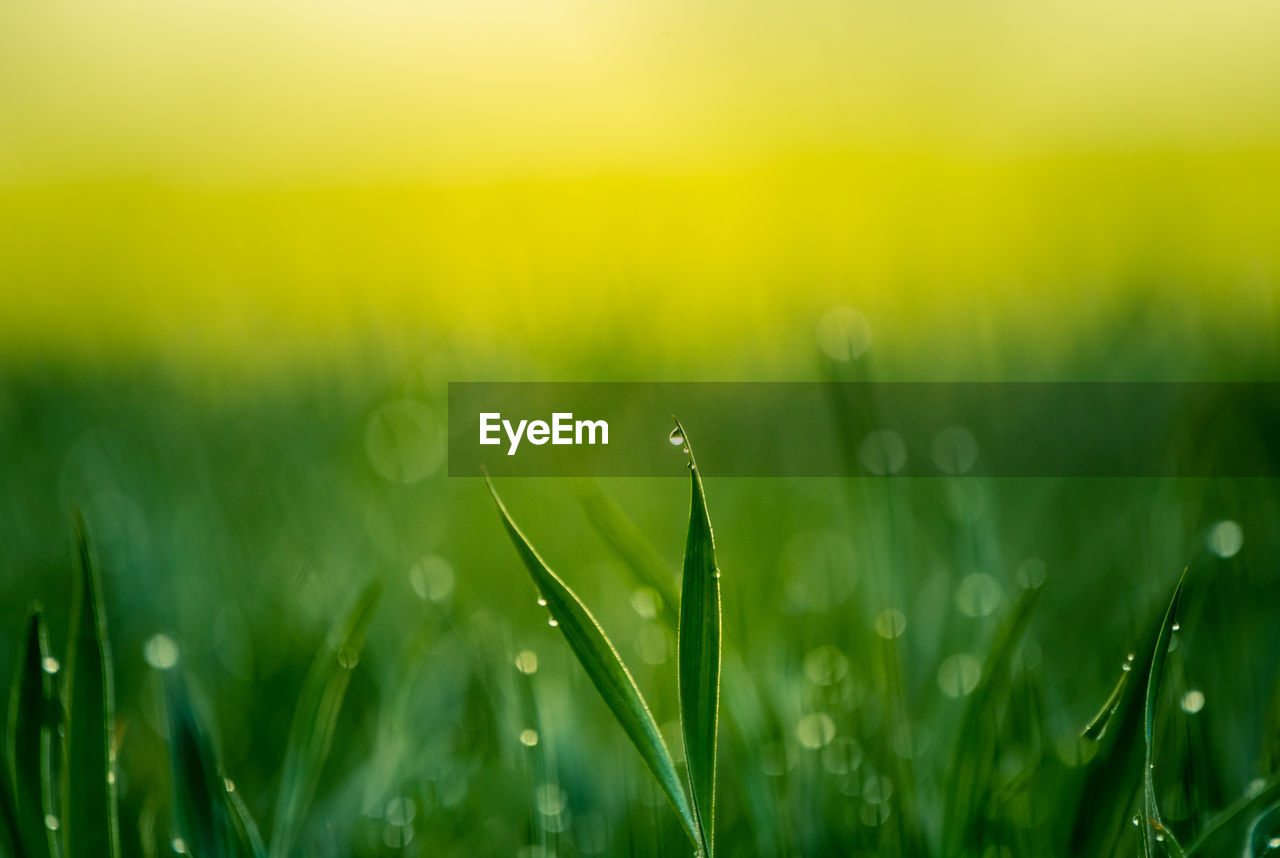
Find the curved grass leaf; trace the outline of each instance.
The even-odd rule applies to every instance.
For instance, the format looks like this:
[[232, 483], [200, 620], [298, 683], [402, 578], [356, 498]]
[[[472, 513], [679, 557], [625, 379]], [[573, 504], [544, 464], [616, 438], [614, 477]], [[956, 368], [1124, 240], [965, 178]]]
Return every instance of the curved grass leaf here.
[[549, 568], [513, 521], [488, 477], [486, 481], [509, 536], [538, 591], [578, 661], [658, 781], [660, 787], [678, 813], [687, 834], [695, 845], [700, 844], [696, 819], [667, 747], [648, 707], [616, 650], [588, 609], [557, 575]]
[[48, 858], [59, 854], [57, 834], [46, 825], [46, 817], [54, 814], [53, 756], [58, 705], [55, 696], [53, 678], [46, 667], [49, 656], [44, 622], [39, 607], [32, 607], [11, 693], [8, 729], [8, 749], [13, 771], [5, 771], [5, 779], [12, 778], [15, 822], [24, 853], [31, 858]]
[[192, 705], [184, 682], [175, 671], [166, 676], [166, 704], [168, 719], [174, 821], [176, 829], [184, 842], [186, 852], [197, 858], [250, 858], [254, 854], [237, 838], [224, 779], [220, 773], [213, 746]]
[[[1168, 609], [1149, 625], [1148, 644], [1139, 652], [1128, 657], [1134, 675], [1131, 681], [1121, 680], [1102, 708], [1105, 724], [1095, 726], [1089, 733], [1099, 741], [1099, 753], [1089, 762], [1066, 834], [1071, 855], [1109, 855], [1115, 853], [1122, 841], [1134, 833], [1131, 823], [1134, 796], [1141, 794], [1145, 805], [1145, 773], [1151, 773], [1144, 736], [1146, 716], [1145, 694], [1161, 637], [1170, 624], [1181, 596], [1185, 572], [1176, 588]], [[1166, 636], [1163, 645], [1167, 655], [1168, 640]]]
[[114, 710], [112, 665], [99, 577], [91, 553], [83, 522], [77, 519], [76, 538], [78, 566], [72, 602], [65, 684], [67, 711], [66, 766], [63, 778], [63, 816], [61, 822], [67, 856], [114, 858], [119, 855], [119, 832], [111, 744], [114, 731]]
[[721, 658], [721, 619], [720, 572], [716, 564], [712, 530], [707, 512], [703, 487], [686, 433], [677, 419], [676, 428], [688, 452], [691, 481], [690, 521], [685, 550], [678, 641], [679, 689], [682, 731], [694, 805], [706, 855], [713, 856], [716, 755]]
[[1096, 742], [1101, 741], [1118, 710], [1123, 699], [1131, 671], [1130, 665], [1126, 664], [1122, 670], [1119, 678], [1112, 691], [1097, 713], [1086, 725], [1081, 732], [1081, 738]]
[[376, 581], [366, 586], [342, 624], [319, 651], [304, 682], [290, 730], [269, 851], [270, 858], [285, 858], [292, 853], [303, 827], [331, 746], [343, 700], [381, 592], [381, 583]]
[[1235, 849], [1249, 820], [1255, 817], [1270, 805], [1280, 800], [1280, 780], [1273, 780], [1256, 794], [1244, 796], [1213, 818], [1185, 850], [1186, 856], [1209, 855], [1224, 855]]
[[228, 784], [225, 798], [227, 802], [232, 828], [240, 847], [241, 855], [248, 855], [252, 858], [265, 858], [267, 852], [260, 831], [247, 806], [232, 785]]
[[11, 855], [15, 858], [29, 858], [18, 839], [19, 828], [16, 811], [15, 800], [12, 789], [12, 783], [8, 775], [11, 768], [6, 754], [0, 757], [0, 854]]
[[1172, 635], [1176, 627], [1176, 616], [1187, 573], [1184, 569], [1159, 628], [1148, 674], [1144, 700], [1143, 732], [1145, 745], [1145, 764], [1143, 774], [1143, 824], [1139, 826], [1146, 858], [1159, 858], [1163, 852], [1176, 856], [1183, 856], [1183, 850], [1172, 833], [1164, 826], [1160, 816], [1154, 784], [1154, 728], [1161, 681]]
[[1244, 858], [1264, 858], [1269, 854], [1275, 854], [1280, 843], [1280, 802], [1273, 804], [1258, 815], [1251, 824], [1245, 843]]

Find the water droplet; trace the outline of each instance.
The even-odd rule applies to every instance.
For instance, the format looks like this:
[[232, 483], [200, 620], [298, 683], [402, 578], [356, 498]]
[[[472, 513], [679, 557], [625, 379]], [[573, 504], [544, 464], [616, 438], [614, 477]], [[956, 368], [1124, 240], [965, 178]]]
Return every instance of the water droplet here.
[[1179, 631], [1181, 627], [1179, 622], [1174, 621], [1171, 626], [1171, 630], [1175, 632]]
[[1140, 825], [1141, 819], [1140, 814], [1135, 814], [1131, 820], [1132, 825], [1136, 827]]
[[180, 837], [176, 837], [172, 839], [171, 844], [173, 851], [180, 854], [186, 853], [187, 849], [184, 839]]
[[1122, 665], [1122, 671], [1128, 672], [1132, 669], [1132, 665], [1136, 657], [1135, 653], [1129, 653], [1126, 658], [1126, 661]]
[[114, 785], [116, 782], [116, 776], [114, 770], [112, 770], [107, 772], [107, 783], [110, 785]]
[[685, 443], [685, 439], [679, 426], [678, 425], [672, 429], [668, 437], [668, 441], [672, 446], [683, 447]]
[[538, 744], [539, 738], [537, 731], [530, 729], [525, 729], [520, 734], [519, 739], [522, 745], [528, 747], [532, 747]]
[[46, 828], [51, 831], [57, 831], [60, 826], [60, 822], [57, 816], [50, 814], [45, 816], [44, 821]]
[[235, 792], [235, 784], [231, 779], [227, 778], [228, 779], [224, 779], [224, 785], [226, 792], [231, 793]]
[[940, 688], [948, 697], [957, 698], [969, 695], [977, 686], [981, 678], [982, 671], [981, 664], [972, 654], [960, 653], [945, 659], [940, 666], [937, 675], [937, 682]]
[[1280, 836], [1276, 836], [1269, 839], [1267, 843], [1269, 849], [1280, 849]]
[[42, 667], [45, 673], [52, 674], [56, 674], [60, 668], [60, 664], [56, 658], [49, 656], [42, 659]]
[[558, 621], [553, 617], [548, 619], [548, 625], [553, 628], [558, 626]]
[[178, 663], [180, 655], [178, 646], [167, 634], [159, 633], [149, 638], [144, 644], [143, 655], [146, 662], [152, 667], [159, 670], [168, 670], [174, 667]]
[[682, 448], [682, 452], [686, 454], [690, 453], [690, 449], [688, 445], [686, 443]]
[[1181, 698], [1180, 705], [1183, 711], [1189, 714], [1195, 714], [1200, 712], [1204, 705], [1205, 701], [1205, 696], [1200, 690], [1193, 689], [1186, 692]]
[[902, 635], [905, 630], [907, 621], [902, 611], [892, 608], [881, 611], [875, 618], [874, 624], [877, 634], [885, 639], [894, 639]]
[[802, 717], [798, 723], [796, 729], [797, 738], [804, 747], [811, 749], [819, 749], [830, 743], [835, 736], [836, 728], [833, 719], [825, 713], [814, 713]]
[[520, 672], [528, 675], [536, 672], [538, 668], [538, 659], [535, 653], [529, 650], [524, 650], [519, 653], [515, 660], [515, 665]]
[[1165, 839], [1164, 834], [1160, 831], [1155, 832], [1155, 840], [1158, 842], [1163, 842]]
[[536, 604], [540, 607], [546, 607], [548, 603], [546, 599], [539, 597]]
[[1239, 524], [1230, 520], [1225, 520], [1217, 523], [1210, 529], [1207, 539], [1207, 545], [1210, 551], [1217, 556], [1225, 559], [1235, 556], [1241, 549], [1243, 542], [1243, 531]]
[[713, 573], [713, 577], [716, 579], [720, 579], [721, 575], [721, 570], [718, 568], [716, 568]]

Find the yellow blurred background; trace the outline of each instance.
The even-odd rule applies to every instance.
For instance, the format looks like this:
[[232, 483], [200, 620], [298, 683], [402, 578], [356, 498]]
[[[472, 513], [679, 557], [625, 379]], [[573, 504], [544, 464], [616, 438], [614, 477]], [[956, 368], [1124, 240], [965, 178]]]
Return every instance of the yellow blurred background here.
[[1280, 5], [1252, 0], [926, 3], [525, 2], [521, 0], [124, 3], [92, 0], [0, 6], [0, 354], [215, 360], [308, 356], [376, 339], [385, 344], [432, 338], [476, 348], [640, 356], [760, 360], [798, 348], [825, 307], [849, 303], [866, 313], [882, 342], [962, 348], [994, 330], [1041, 351], [1075, 347], [1092, 324], [1149, 304], [1159, 307], [1174, 334], [1210, 325], [1267, 344], [1280, 327], [1276, 287], [1280, 249]]

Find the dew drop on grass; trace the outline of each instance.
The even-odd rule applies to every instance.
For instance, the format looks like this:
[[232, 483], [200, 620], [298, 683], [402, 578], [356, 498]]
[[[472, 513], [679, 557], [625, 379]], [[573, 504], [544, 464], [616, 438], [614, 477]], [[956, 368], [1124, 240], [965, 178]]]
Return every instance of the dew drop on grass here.
[[56, 674], [60, 668], [60, 664], [57, 659], [51, 656], [47, 656], [42, 661], [42, 667], [45, 673], [50, 674]]
[[553, 628], [558, 626], [558, 621], [553, 617], [548, 619], [548, 625]]
[[937, 682], [942, 692], [949, 697], [956, 698], [967, 696], [977, 687], [982, 674], [981, 663], [972, 654], [960, 653], [945, 659], [940, 666], [937, 675]]
[[902, 611], [892, 608], [881, 611], [874, 620], [875, 629], [878, 635], [885, 639], [891, 640], [901, 636], [905, 631], [907, 620]]
[[1269, 849], [1274, 849], [1272, 850], [1280, 849], [1280, 836], [1276, 836], [1269, 839], [1267, 843]]
[[228, 779], [224, 779], [224, 787], [227, 793], [231, 793], [235, 792], [235, 784], [231, 779], [227, 778]]
[[1131, 824], [1135, 827], [1139, 827], [1141, 820], [1140, 814], [1136, 814], [1131, 818]]
[[171, 846], [174, 852], [180, 854], [185, 854], [187, 850], [186, 844], [183, 838], [179, 837], [174, 837], [171, 842]]
[[1218, 557], [1225, 559], [1235, 556], [1241, 549], [1243, 542], [1243, 530], [1237, 522], [1230, 520], [1224, 520], [1215, 524], [1210, 530], [1206, 540], [1209, 550]]
[[1122, 670], [1126, 672], [1131, 671], [1133, 663], [1136, 657], [1136, 654], [1131, 652], [1127, 655], [1126, 660], [1122, 665]]
[[830, 743], [835, 736], [836, 729], [833, 719], [825, 713], [814, 713], [802, 717], [797, 725], [796, 731], [797, 737], [803, 746], [810, 749], [819, 749]]
[[519, 739], [522, 745], [529, 747], [533, 747], [538, 744], [539, 738], [537, 731], [530, 729], [525, 729], [520, 734]]
[[538, 659], [535, 653], [529, 650], [523, 650], [517, 656], [514, 663], [517, 669], [523, 674], [530, 675], [536, 672], [538, 668]]
[[536, 604], [540, 607], [546, 607], [548, 603], [546, 599], [539, 597]]
[[158, 670], [168, 670], [176, 666], [179, 660], [179, 648], [172, 638], [162, 632], [152, 636], [144, 643], [143, 652], [144, 658], [149, 665]]
[[671, 431], [667, 439], [672, 446], [681, 447], [685, 446], [685, 439], [678, 425], [671, 430]]
[[50, 814], [45, 816], [44, 821], [46, 828], [51, 831], [55, 831], [59, 829], [60, 825], [60, 822], [57, 816]]
[[1183, 711], [1189, 714], [1195, 714], [1200, 712], [1204, 705], [1205, 701], [1205, 696], [1201, 691], [1193, 689], [1186, 692], [1182, 697], [1180, 702], [1180, 706]]

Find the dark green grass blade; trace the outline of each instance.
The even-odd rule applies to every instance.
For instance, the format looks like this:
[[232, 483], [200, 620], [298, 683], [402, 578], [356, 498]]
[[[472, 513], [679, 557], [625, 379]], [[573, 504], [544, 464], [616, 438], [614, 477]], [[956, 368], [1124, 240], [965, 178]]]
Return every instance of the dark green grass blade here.
[[694, 805], [708, 856], [713, 855], [716, 757], [721, 659], [721, 619], [720, 574], [715, 558], [712, 530], [707, 512], [703, 487], [686, 433], [677, 420], [676, 427], [688, 449], [691, 480], [691, 500], [690, 519], [684, 559], [678, 642], [679, 689], [682, 731]]
[[1081, 738], [1096, 742], [1101, 741], [1118, 710], [1123, 699], [1132, 667], [1126, 665], [1112, 691], [1097, 713], [1083, 729], [1081, 733]]
[[949, 854], [962, 854], [965, 848], [975, 847], [981, 852], [980, 828], [987, 814], [987, 805], [997, 784], [996, 767], [1000, 749], [999, 723], [1007, 703], [1012, 680], [1013, 658], [1042, 590], [1029, 590], [1024, 594], [997, 633], [983, 669], [981, 680], [969, 698], [958, 730], [952, 765], [948, 777], [944, 832]]
[[45, 626], [39, 608], [32, 608], [11, 692], [7, 745], [13, 771], [5, 771], [6, 780], [11, 776], [17, 832], [25, 854], [31, 858], [46, 858], [57, 855], [57, 834], [45, 824], [46, 816], [53, 814], [52, 757], [56, 739], [57, 709], [52, 677], [44, 668], [48, 650]]
[[1145, 747], [1145, 764], [1143, 774], [1143, 824], [1139, 826], [1147, 858], [1160, 858], [1164, 853], [1180, 857], [1184, 852], [1171, 831], [1166, 829], [1160, 817], [1154, 782], [1154, 761], [1155, 745], [1154, 730], [1160, 686], [1186, 575], [1184, 570], [1159, 628], [1147, 680], [1144, 699], [1143, 731]]
[[[1149, 643], [1130, 658], [1132, 677], [1128, 682], [1122, 679], [1100, 711], [1104, 716], [1105, 725], [1097, 725], [1089, 732], [1099, 740], [1097, 755], [1090, 761], [1081, 783], [1075, 812], [1064, 834], [1069, 844], [1069, 855], [1108, 855], [1114, 852], [1122, 840], [1136, 833], [1130, 823], [1135, 795], [1145, 794], [1143, 769], [1150, 771], [1146, 759], [1145, 725], [1146, 709], [1146, 690], [1151, 668], [1155, 664], [1157, 643], [1171, 615], [1167, 610], [1154, 619], [1145, 638]], [[1170, 606], [1181, 597], [1182, 583], [1180, 579]], [[1168, 637], [1163, 643], [1167, 651]]]
[[1246, 840], [1244, 854], [1245, 858], [1264, 858], [1269, 855], [1275, 855], [1279, 850], [1271, 844], [1280, 838], [1280, 802], [1273, 804], [1259, 814], [1252, 822]]
[[699, 842], [697, 822], [667, 747], [648, 707], [616, 650], [585, 605], [544, 562], [514, 522], [490, 481], [486, 478], [489, 490], [494, 499], [508, 534], [530, 576], [574, 654], [655, 777], [664, 793], [675, 808], [688, 835], [696, 846]]
[[657, 591], [662, 601], [662, 615], [673, 630], [677, 627], [679, 596], [676, 585], [676, 578], [651, 543], [618, 506], [600, 490], [594, 482], [579, 480], [575, 485], [579, 499], [588, 518], [602, 537], [632, 572], [637, 581]]
[[239, 845], [239, 854], [259, 858], [265, 858], [267, 851], [259, 829], [250, 812], [238, 793], [234, 789], [228, 788], [225, 794], [232, 828]]
[[12, 783], [8, 775], [11, 769], [7, 754], [0, 758], [0, 854], [9, 855], [19, 858], [29, 858], [17, 838], [19, 829], [17, 818], [15, 798], [12, 789]]
[[111, 744], [114, 731], [114, 709], [112, 664], [99, 577], [82, 522], [77, 521], [76, 535], [78, 566], [72, 603], [65, 683], [67, 704], [66, 749], [67, 764], [63, 779], [64, 802], [61, 826], [68, 857], [116, 858], [120, 853], [115, 783], [112, 776]]
[[303, 827], [329, 753], [342, 704], [381, 592], [381, 584], [375, 581], [366, 586], [343, 623], [322, 647], [311, 667], [300, 694], [290, 731], [269, 850], [270, 858], [285, 858], [292, 853]]
[[172, 780], [172, 799], [175, 828], [185, 843], [187, 852], [197, 858], [229, 858], [251, 854], [238, 848], [226, 795], [224, 780], [220, 775], [213, 746], [190, 701], [184, 681], [174, 671], [166, 677], [166, 696]]
[[1245, 795], [1212, 819], [1185, 851], [1186, 856], [1213, 856], [1234, 854], [1242, 839], [1246, 839], [1245, 827], [1253, 820], [1267, 807], [1280, 801], [1280, 780], [1273, 780], [1254, 795]]

